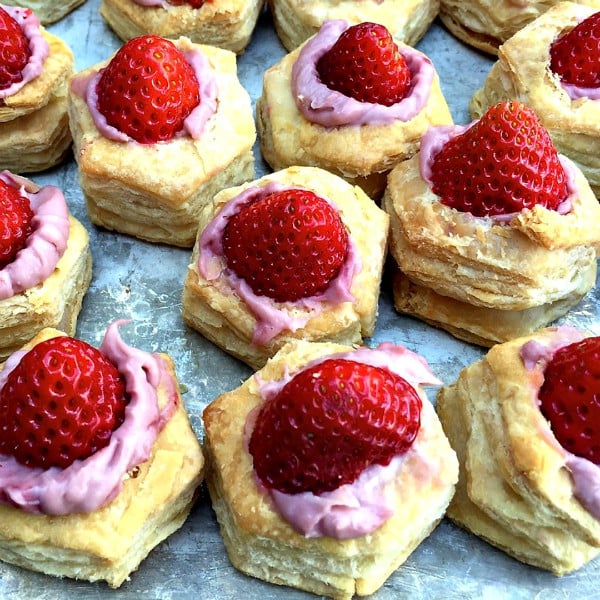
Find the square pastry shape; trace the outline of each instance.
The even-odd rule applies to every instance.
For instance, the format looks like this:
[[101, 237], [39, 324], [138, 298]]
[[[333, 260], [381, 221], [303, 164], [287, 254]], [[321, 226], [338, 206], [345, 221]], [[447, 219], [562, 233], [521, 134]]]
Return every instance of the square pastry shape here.
[[35, 12], [42, 24], [47, 25], [58, 21], [79, 6], [86, 0], [61, 0], [57, 1], [47, 0], [4, 0], [3, 4], [29, 8]]

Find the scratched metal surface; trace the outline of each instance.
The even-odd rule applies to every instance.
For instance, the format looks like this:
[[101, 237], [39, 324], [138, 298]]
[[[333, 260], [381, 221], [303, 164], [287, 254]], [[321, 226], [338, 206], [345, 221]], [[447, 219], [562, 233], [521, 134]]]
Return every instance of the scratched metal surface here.
[[[98, 345], [108, 324], [119, 317], [133, 319], [121, 332], [128, 342], [150, 351], [165, 351], [174, 357], [180, 382], [186, 390], [184, 397], [196, 433], [202, 438], [201, 413], [204, 406], [221, 393], [234, 388], [251, 373], [249, 368], [230, 357], [181, 323], [181, 290], [190, 251], [145, 243], [92, 227], [87, 216], [73, 160], [49, 172], [31, 177], [39, 183], [59, 185], [64, 191], [72, 213], [86, 225], [91, 235], [95, 274], [79, 319], [78, 336]], [[231, 598], [311, 598], [307, 593], [276, 587], [240, 574], [230, 566], [205, 492], [183, 528], [152, 552], [132, 577], [116, 592], [104, 584], [59, 580], [0, 563], [0, 597], [14, 599], [103, 598], [193, 598], [225, 600]], [[598, 561], [563, 579], [518, 563], [445, 520], [373, 597], [379, 600], [398, 598], [585, 598], [600, 597], [595, 579], [600, 573]], [[461, 369], [484, 354], [481, 349], [458, 341], [422, 323], [397, 315], [392, 308], [388, 284], [384, 282], [376, 333], [370, 344], [388, 341], [403, 344], [425, 356], [435, 373], [445, 382], [453, 381]], [[432, 58], [440, 75], [442, 87], [457, 123], [468, 122], [467, 103], [473, 92], [481, 85], [493, 61], [454, 40], [437, 22], [417, 46]], [[76, 71], [108, 57], [121, 44], [98, 14], [99, 0], [90, 0], [50, 29], [69, 43], [76, 57]], [[285, 54], [274, 33], [267, 13], [261, 19], [248, 50], [239, 59], [239, 76], [254, 101], [261, 94], [262, 72]], [[599, 293], [595, 290], [561, 322], [578, 325], [600, 335]], [[256, 147], [257, 175], [267, 172]]]

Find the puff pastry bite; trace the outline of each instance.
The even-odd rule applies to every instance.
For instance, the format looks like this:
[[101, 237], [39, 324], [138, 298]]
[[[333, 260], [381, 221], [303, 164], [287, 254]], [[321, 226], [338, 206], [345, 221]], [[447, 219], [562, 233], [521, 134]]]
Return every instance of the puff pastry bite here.
[[[229, 185], [236, 185], [254, 177], [254, 162], [252, 148], [256, 135], [249, 96], [237, 78], [235, 53], [206, 45], [194, 44], [184, 37], [174, 42], [155, 36], [144, 36], [127, 42], [110, 61], [103, 62], [81, 72], [72, 79], [69, 92], [69, 112], [80, 182], [91, 221], [98, 225], [150, 241], [186, 247], [193, 246], [201, 207], [218, 191]], [[135, 72], [127, 65], [130, 58], [138, 60], [139, 69]], [[177, 89], [178, 93], [172, 96], [169, 89]], [[163, 109], [157, 111], [153, 105], [162, 105]]]
[[83, 299], [91, 280], [92, 264], [88, 233], [80, 222], [69, 214], [64, 195], [54, 186], [41, 187], [22, 177], [4, 171], [0, 173], [0, 202], [2, 206], [0, 244], [0, 361], [35, 336], [44, 327], [57, 327], [73, 335]]
[[[119, 321], [109, 326], [99, 350], [54, 329], [44, 329], [25, 348], [9, 357], [0, 374], [0, 420], [3, 433], [0, 454], [0, 560], [48, 574], [92, 581], [104, 580], [113, 588], [122, 584], [152, 549], [185, 522], [203, 474], [203, 455], [184, 408], [171, 359], [166, 354], [151, 354], [126, 345], [118, 333]], [[28, 409], [19, 413], [18, 401], [27, 403]], [[44, 379], [33, 378], [32, 372], [42, 372]], [[70, 408], [74, 403], [82, 409], [76, 412]]]
[[221, 191], [201, 214], [197, 239], [184, 285], [182, 307], [184, 321], [224, 350], [258, 369], [288, 341], [300, 338], [315, 341], [331, 341], [354, 344], [373, 334], [378, 307], [379, 290], [387, 244], [389, 218], [359, 188], [328, 172], [313, 167], [291, 167], [241, 186]]
[[[467, 2], [460, 0], [441, 0], [439, 12], [440, 19], [452, 34], [464, 42], [482, 51], [496, 55], [500, 46], [513, 35], [555, 5], [559, 4], [561, 0], [544, 0], [540, 1], [528, 0], [478, 0]], [[600, 0], [577, 0], [578, 4], [600, 8]], [[536, 45], [537, 41], [533, 38], [527, 43]]]
[[12, 69], [5, 65], [0, 68], [0, 167], [20, 174], [44, 170], [62, 162], [71, 144], [67, 110], [67, 79], [73, 73], [74, 58], [67, 44], [41, 27], [37, 16], [30, 9], [0, 5], [0, 17], [4, 25], [3, 49], [13, 60]]
[[194, 42], [220, 47], [238, 53], [243, 52], [250, 40], [263, 5], [264, 0], [102, 0], [99, 10], [102, 16], [119, 37], [125, 41], [146, 34], [155, 34], [169, 38], [187, 37]]
[[394, 287], [394, 303], [398, 310], [418, 317], [467, 341], [488, 346], [531, 332], [564, 314], [595, 285], [599, 231], [596, 224], [600, 214], [600, 207], [581, 171], [565, 157], [558, 154], [533, 111], [518, 102], [505, 102], [494, 106], [478, 121], [467, 127], [433, 128], [424, 136], [419, 155], [396, 167], [390, 175], [382, 206], [391, 216], [390, 251], [401, 272]]
[[[585, 43], [583, 39], [578, 45], [574, 30], [594, 15], [597, 20], [600, 3], [594, 8], [570, 2], [561, 2], [517, 33], [502, 45], [498, 53], [498, 60], [492, 68], [482, 88], [477, 91], [471, 100], [470, 107], [473, 117], [478, 118], [493, 104], [501, 100], [514, 99], [525, 103], [535, 111], [550, 134], [558, 150], [573, 160], [586, 176], [597, 197], [600, 193], [600, 82], [597, 78], [598, 68], [598, 56], [584, 46], [576, 50], [577, 46]], [[552, 57], [559, 44], [566, 44], [573, 62], [589, 60], [593, 65], [589, 72], [590, 78], [596, 85], [590, 85], [583, 76], [581, 85], [576, 83], [579, 79], [561, 75], [569, 68], [568, 64], [558, 64]], [[594, 43], [589, 34], [584, 38]]]
[[454, 490], [457, 474], [457, 459], [421, 386], [438, 383], [422, 358], [399, 346], [383, 344], [374, 349], [355, 349], [338, 344], [298, 341], [288, 344], [257, 373], [235, 390], [220, 396], [202, 413], [205, 426], [206, 481], [231, 564], [245, 573], [273, 583], [295, 587], [329, 597], [344, 598], [374, 593], [434, 528], [443, 515]]
[[345, 20], [326, 21], [315, 36], [264, 73], [262, 96], [257, 100], [257, 123], [262, 155], [274, 170], [294, 165], [317, 166], [328, 170], [363, 188], [370, 197], [379, 198], [385, 186], [386, 175], [395, 164], [412, 156], [418, 149], [421, 134], [431, 125], [452, 123], [450, 112], [440, 89], [438, 77], [430, 60], [421, 53], [399, 42], [395, 44], [385, 27], [371, 23], [363, 23], [352, 26]]
[[25, 0], [16, 2], [12, 0], [6, 0], [4, 5], [28, 8], [34, 11], [42, 24], [47, 25], [55, 22], [61, 19], [80, 5], [86, 0], [59, 0], [58, 2], [46, 0]]
[[584, 334], [572, 328], [550, 328], [495, 346], [485, 357], [463, 370], [455, 383], [441, 388], [437, 400], [439, 417], [460, 462], [459, 484], [447, 514], [451, 519], [519, 560], [562, 575], [578, 569], [600, 553], [600, 477], [598, 449], [598, 408], [592, 394], [597, 393], [598, 353], [598, 338], [585, 339]]
[[328, 20], [345, 19], [351, 23], [374, 22], [384, 24], [395, 39], [412, 47], [422, 38], [439, 12], [439, 0], [366, 0], [358, 2], [351, 0], [269, 0], [268, 4], [273, 17], [274, 25], [279, 38], [289, 53], [318, 32], [321, 25]]

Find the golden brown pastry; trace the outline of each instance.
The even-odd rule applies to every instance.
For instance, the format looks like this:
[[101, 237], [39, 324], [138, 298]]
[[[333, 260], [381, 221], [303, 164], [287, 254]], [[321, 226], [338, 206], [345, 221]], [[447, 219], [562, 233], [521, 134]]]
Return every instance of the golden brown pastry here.
[[[206, 464], [206, 480], [225, 546], [233, 565], [244, 573], [273, 583], [299, 588], [317, 594], [340, 599], [374, 593], [433, 529], [442, 516], [452, 495], [457, 473], [456, 458], [443, 434], [434, 410], [420, 386], [436, 382], [423, 360], [402, 347], [384, 344], [375, 349], [356, 349], [338, 344], [297, 341], [287, 345], [256, 374], [236, 389], [217, 398], [204, 410]], [[386, 467], [374, 465], [362, 471], [357, 480], [327, 492], [284, 493], [264, 486], [257, 477], [256, 463], [248, 448], [254, 441], [254, 429], [262, 416], [258, 411], [277, 401], [283, 385], [297, 379], [303, 369], [327, 359], [346, 359], [354, 373], [371, 374], [369, 365], [378, 364], [381, 371], [406, 377], [411, 388], [422, 400], [419, 429], [412, 444], [404, 454], [396, 455]], [[300, 451], [296, 442], [286, 441], [285, 447], [293, 453]], [[338, 448], [327, 453], [329, 463], [335, 465]], [[388, 503], [389, 509], [374, 516], [383, 503]], [[360, 490], [369, 485], [373, 486], [364, 498]], [[412, 378], [407, 374], [411, 367], [415, 367]]]
[[60, 0], [56, 2], [45, 0], [5, 0], [3, 3], [10, 6], [23, 7], [32, 9], [40, 20], [42, 24], [47, 25], [55, 22], [61, 19], [80, 5], [86, 0]]
[[[124, 375], [130, 398], [124, 423], [112, 433], [112, 438], [118, 437], [120, 429], [128, 432], [118, 439], [121, 450], [111, 460], [112, 442], [85, 460], [79, 459], [66, 468], [15, 467], [6, 455], [0, 455], [0, 462], [5, 466], [4, 477], [0, 477], [0, 532], [0, 559], [19, 566], [52, 575], [93, 581], [104, 580], [112, 587], [119, 587], [154, 547], [181, 526], [189, 513], [198, 486], [203, 476], [203, 457], [199, 443], [190, 425], [179, 390], [172, 361], [167, 355], [143, 353], [124, 344], [115, 330], [117, 323], [107, 332], [101, 351]], [[44, 340], [65, 334], [57, 330], [44, 329], [25, 349], [32, 348]], [[122, 476], [110, 474], [124, 466], [123, 454], [134, 462]], [[28, 483], [20, 483], [18, 468], [30, 473]], [[14, 356], [4, 366], [11, 370], [21, 358]], [[70, 491], [74, 480], [78, 481], [81, 490]], [[152, 430], [154, 440], [139, 435]], [[8, 384], [0, 372], [0, 387]], [[97, 502], [104, 502], [101, 507], [89, 508]], [[7, 476], [6, 466], [14, 471]], [[10, 505], [6, 503], [7, 496], [13, 499]], [[37, 488], [31, 484], [39, 481]]]
[[[291, 167], [235, 188], [225, 189], [215, 196], [213, 203], [205, 207], [200, 217], [197, 240], [184, 284], [182, 313], [185, 322], [227, 352], [256, 368], [260, 367], [287, 342], [299, 338], [315, 341], [332, 341], [355, 345], [373, 334], [378, 307], [379, 289], [386, 250], [389, 221], [387, 215], [372, 202], [359, 187], [354, 187], [335, 175], [314, 167]], [[230, 210], [239, 212], [242, 206], [253, 198], [263, 198], [271, 193], [289, 189], [306, 190], [331, 203], [347, 233], [349, 246], [340, 270], [322, 291], [291, 301], [275, 300], [267, 294], [256, 294], [228, 268], [222, 247], [223, 227]], [[261, 249], [244, 240], [242, 247], [250, 245], [255, 256]]]
[[550, 50], [554, 41], [568, 32], [579, 23], [600, 9], [600, 3], [596, 3], [594, 8], [570, 2], [560, 2], [506, 41], [498, 51], [498, 60], [492, 68], [482, 88], [477, 91], [471, 100], [470, 107], [473, 117], [478, 118], [492, 105], [501, 100], [514, 99], [525, 103], [534, 110], [550, 134], [558, 150], [573, 160], [586, 176], [597, 197], [600, 193], [600, 100], [583, 95], [572, 98], [568, 88], [562, 85], [560, 77], [552, 71]]
[[[560, 327], [547, 329], [495, 346], [483, 358], [463, 370], [454, 384], [445, 386], [438, 392], [437, 405], [439, 417], [460, 462], [459, 484], [447, 514], [454, 521], [517, 559], [561, 575], [575, 571], [600, 553], [600, 527], [597, 497], [595, 512], [585, 500], [599, 468], [589, 461], [573, 456], [560, 445], [549, 422], [540, 411], [538, 395], [545, 378], [546, 366], [557, 349], [582, 339], [584, 335], [571, 328]], [[576, 472], [585, 469], [583, 478]]]

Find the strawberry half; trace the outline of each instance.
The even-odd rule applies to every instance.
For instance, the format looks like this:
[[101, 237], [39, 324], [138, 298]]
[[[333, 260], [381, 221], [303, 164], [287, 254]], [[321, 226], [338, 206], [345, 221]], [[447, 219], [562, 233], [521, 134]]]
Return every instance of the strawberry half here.
[[0, 270], [12, 262], [19, 251], [23, 248], [28, 237], [32, 231], [32, 220], [34, 215], [28, 198], [20, 194], [19, 190], [0, 180]]
[[24, 355], [0, 391], [0, 453], [12, 456], [23, 465], [44, 468], [56, 467], [65, 468], [78, 459], [85, 459], [109, 443], [112, 432], [123, 422], [127, 403], [124, 382], [116, 367], [99, 351], [83, 341], [67, 337], [58, 337], [41, 342]]
[[548, 133], [532, 110], [519, 102], [502, 102], [493, 106], [474, 124], [462, 133], [450, 139], [433, 159], [431, 179], [433, 192], [441, 197], [441, 202], [455, 209], [478, 216], [509, 214], [539, 205], [555, 210], [568, 195], [566, 176], [555, 148]]
[[271, 194], [245, 206], [228, 221], [223, 234], [223, 248], [228, 267], [239, 277], [246, 281], [256, 295], [264, 295], [281, 302], [298, 300], [321, 293], [338, 274], [346, 258], [348, 250], [348, 235], [339, 214], [326, 200], [307, 190], [293, 189]]
[[542, 413], [549, 422], [557, 441], [570, 453], [587, 459], [600, 466], [600, 337], [593, 337], [562, 347], [556, 352], [544, 371], [544, 382], [539, 392], [540, 408]]
[[550, 67], [553, 72], [560, 76], [561, 80], [566, 83], [583, 87], [600, 87], [600, 12], [596, 12], [581, 22], [567, 33], [555, 40], [549, 49], [551, 58]]
[[97, 85], [98, 110], [106, 118], [107, 123], [140, 143], [147, 144], [170, 140], [183, 126], [183, 121], [200, 102], [199, 85], [194, 71], [181, 51], [170, 41], [154, 35], [146, 35], [131, 40], [121, 47], [107, 66], [103, 69]]
[[259, 413], [250, 439], [249, 448], [257, 475], [265, 486], [287, 493], [298, 493], [308, 491], [318, 494], [354, 482], [364, 469], [372, 464], [387, 465], [394, 456], [406, 451], [414, 441], [420, 426], [421, 399], [412, 386], [400, 376], [386, 369], [344, 359], [329, 359], [295, 375], [281, 390], [275, 398], [265, 403]]
[[31, 50], [27, 39], [22, 29], [16, 20], [9, 15], [4, 9], [0, 8], [0, 89], [5, 89], [9, 87], [13, 84], [22, 81], [22, 72], [28, 61], [31, 55]]
[[331, 89], [362, 102], [378, 103], [387, 106], [397, 103], [406, 96], [411, 86], [411, 76], [405, 60], [387, 29], [382, 25], [369, 22], [365, 22], [350, 27], [342, 33], [336, 42], [318, 61], [316, 67], [318, 75], [322, 83]]

